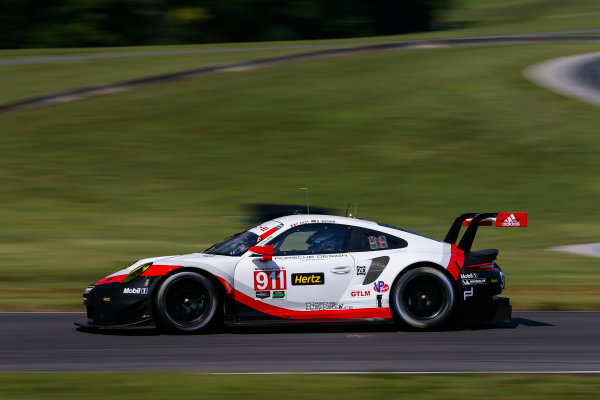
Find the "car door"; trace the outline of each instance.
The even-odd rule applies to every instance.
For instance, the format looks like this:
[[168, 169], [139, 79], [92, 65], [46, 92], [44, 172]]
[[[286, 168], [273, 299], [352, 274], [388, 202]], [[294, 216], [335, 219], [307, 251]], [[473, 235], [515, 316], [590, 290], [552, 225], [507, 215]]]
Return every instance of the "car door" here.
[[262, 262], [260, 257], [250, 256], [242, 259], [235, 268], [234, 283], [237, 290], [245, 290], [247, 295], [253, 298], [254, 308], [262, 308], [265, 312], [282, 317], [293, 316], [306, 311], [336, 310], [344, 307], [339, 301], [346, 290], [354, 273], [354, 260], [346, 251], [351, 229], [346, 225], [313, 223], [292, 227], [268, 243], [274, 247], [272, 260]]
[[353, 257], [356, 267], [356, 276], [353, 280], [349, 289], [349, 293], [345, 294], [355, 301], [365, 303], [370, 307], [383, 307], [382, 299], [388, 295], [393, 282], [381, 278], [382, 273], [390, 263], [390, 250], [399, 249], [407, 247], [407, 242], [403, 239], [389, 234], [374, 230], [360, 227], [353, 227], [349, 241], [348, 250], [349, 254]]

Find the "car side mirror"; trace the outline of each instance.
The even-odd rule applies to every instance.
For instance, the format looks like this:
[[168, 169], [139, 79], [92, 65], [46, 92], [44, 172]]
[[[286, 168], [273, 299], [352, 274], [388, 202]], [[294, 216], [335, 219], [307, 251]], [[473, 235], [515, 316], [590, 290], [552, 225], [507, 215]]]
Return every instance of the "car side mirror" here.
[[267, 245], [265, 246], [253, 246], [249, 248], [249, 252], [250, 251], [254, 253], [260, 254], [264, 257], [260, 260], [264, 262], [271, 260], [272, 260], [274, 249], [272, 245]]

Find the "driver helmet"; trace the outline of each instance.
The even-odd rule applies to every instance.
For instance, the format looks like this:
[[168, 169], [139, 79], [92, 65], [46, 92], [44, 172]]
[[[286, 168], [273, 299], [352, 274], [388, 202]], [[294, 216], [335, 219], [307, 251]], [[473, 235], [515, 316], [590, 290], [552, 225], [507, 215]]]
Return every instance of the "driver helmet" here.
[[333, 238], [333, 232], [326, 230], [322, 230], [316, 232], [307, 238], [306, 242], [309, 246], [313, 246], [325, 243], [326, 242]]

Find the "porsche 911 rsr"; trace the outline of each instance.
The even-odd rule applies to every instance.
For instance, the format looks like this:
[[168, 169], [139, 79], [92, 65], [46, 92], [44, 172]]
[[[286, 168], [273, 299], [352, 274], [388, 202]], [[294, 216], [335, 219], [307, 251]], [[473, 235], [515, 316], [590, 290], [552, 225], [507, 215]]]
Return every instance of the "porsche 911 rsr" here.
[[[157, 326], [165, 330], [179, 332], [197, 332], [225, 322], [280, 320], [320, 321], [325, 320], [393, 320], [413, 328], [426, 329], [442, 325], [455, 318], [478, 320], [511, 320], [511, 307], [507, 298], [496, 297], [505, 287], [505, 276], [496, 261], [498, 250], [471, 251], [471, 247], [479, 225], [506, 227], [527, 226], [527, 213], [467, 213], [457, 218], [442, 242], [396, 227], [360, 219], [326, 215], [294, 215], [277, 218], [232, 236], [201, 253], [144, 259], [91, 285], [84, 291], [83, 300], [87, 310], [88, 322], [76, 324], [88, 328], [121, 328], [143, 326]], [[457, 245], [462, 226], [467, 226]]]

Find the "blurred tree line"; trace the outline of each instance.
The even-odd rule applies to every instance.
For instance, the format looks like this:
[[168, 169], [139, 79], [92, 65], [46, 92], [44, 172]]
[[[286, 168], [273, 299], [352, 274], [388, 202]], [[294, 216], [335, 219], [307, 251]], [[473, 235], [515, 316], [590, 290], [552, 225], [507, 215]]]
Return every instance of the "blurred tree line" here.
[[0, 48], [143, 45], [158, 44], [285, 40], [384, 35], [427, 30], [431, 29], [437, 11], [449, 7], [451, 0], [168, 0], [0, 0]]

